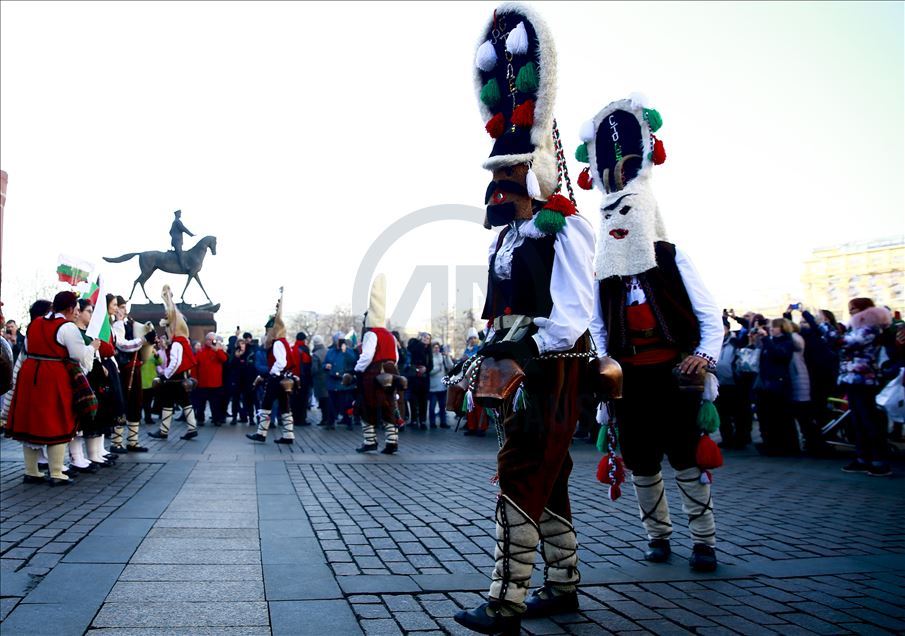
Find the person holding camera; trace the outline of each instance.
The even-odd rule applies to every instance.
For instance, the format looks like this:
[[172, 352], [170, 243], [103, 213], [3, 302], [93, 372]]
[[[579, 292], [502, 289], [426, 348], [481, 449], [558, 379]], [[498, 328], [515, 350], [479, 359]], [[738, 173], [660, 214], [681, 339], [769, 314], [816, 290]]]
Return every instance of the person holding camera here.
[[791, 336], [792, 331], [791, 322], [783, 318], [772, 319], [768, 329], [758, 325], [750, 335], [751, 342], [760, 350], [759, 370], [754, 389], [757, 414], [762, 443], [756, 446], [760, 453], [767, 456], [798, 455], [800, 450], [797, 432], [792, 415], [793, 388], [790, 368], [795, 350], [795, 344]]
[[199, 424], [204, 424], [207, 405], [210, 404], [211, 418], [214, 426], [220, 427], [225, 421], [223, 393], [223, 375], [224, 367], [228, 359], [222, 338], [212, 332], [206, 334], [203, 346], [197, 357], [197, 375], [198, 385], [194, 395], [194, 407]]

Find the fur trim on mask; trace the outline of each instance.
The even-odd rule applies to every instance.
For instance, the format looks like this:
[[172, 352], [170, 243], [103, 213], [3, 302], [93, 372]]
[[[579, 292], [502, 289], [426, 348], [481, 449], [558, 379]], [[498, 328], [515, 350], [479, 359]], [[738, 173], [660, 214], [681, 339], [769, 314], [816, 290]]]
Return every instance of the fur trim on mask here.
[[166, 318], [165, 316], [166, 327], [172, 339], [181, 336], [187, 338], [189, 337], [189, 329], [186, 320], [176, 306], [173, 300], [173, 295], [169, 285], [164, 285], [162, 291], [162, 298], [164, 303]]
[[370, 292], [370, 297], [366, 323], [368, 327], [374, 327], [385, 328], [386, 324], [386, 279], [385, 275], [381, 273], [376, 276], [372, 284]]
[[[546, 23], [533, 8], [516, 2], [504, 2], [496, 8], [495, 15], [514, 14], [528, 18], [538, 38], [538, 57], [535, 61], [538, 67], [538, 87], [535, 99], [534, 121], [529, 138], [536, 148], [532, 153], [489, 157], [483, 164], [484, 169], [493, 171], [501, 167], [529, 162], [538, 179], [542, 200], [546, 200], [556, 189], [559, 179], [552, 135], [553, 111], [557, 89], [557, 57], [552, 35]], [[475, 65], [473, 74], [475, 90], [482, 120], [486, 124], [494, 114], [479, 98], [483, 84], [480, 69]], [[481, 33], [477, 49], [484, 45], [487, 40], [486, 34], [492, 29], [494, 20], [492, 14]]]
[[622, 110], [633, 113], [641, 124], [642, 141], [642, 166], [635, 180], [650, 174], [653, 163], [648, 156], [654, 149], [650, 128], [644, 118], [643, 106], [632, 99], [623, 99], [611, 103], [603, 109], [592, 119], [593, 133], [591, 140], [587, 141], [587, 145], [590, 163], [590, 169], [593, 176], [593, 183], [602, 193], [607, 194], [604, 177], [598, 171], [596, 144], [597, 132], [602, 125], [606, 125], [606, 121], [610, 114], [617, 110]]
[[554, 192], [559, 183], [558, 168], [555, 153], [553, 149], [552, 132], [548, 141], [544, 146], [537, 148], [532, 154], [502, 155], [490, 157], [485, 160], [483, 167], [491, 172], [500, 168], [529, 163], [537, 178], [541, 194], [540, 201], [546, 201]]
[[[601, 204], [601, 216], [594, 262], [595, 277], [600, 280], [616, 275], [627, 276], [639, 274], [656, 266], [654, 242], [668, 240], [657, 202], [650, 185], [650, 173], [638, 176], [627, 184], [622, 190], [606, 195]], [[629, 235], [622, 239], [617, 239], [609, 234], [614, 229], [629, 229]], [[619, 211], [625, 204], [632, 207], [626, 215], [621, 215]], [[614, 210], [608, 211], [603, 208], [616, 202], [620, 202]], [[610, 213], [610, 219], [604, 218]]]
[[850, 317], [850, 326], [854, 329], [858, 329], [874, 327], [886, 328], [892, 324], [892, 317], [889, 311], [883, 307], [870, 307]]

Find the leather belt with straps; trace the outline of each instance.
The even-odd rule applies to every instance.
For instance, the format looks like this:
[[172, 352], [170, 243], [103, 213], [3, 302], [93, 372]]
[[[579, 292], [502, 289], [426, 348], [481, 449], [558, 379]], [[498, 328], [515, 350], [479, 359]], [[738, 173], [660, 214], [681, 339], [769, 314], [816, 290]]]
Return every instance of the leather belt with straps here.
[[534, 320], [530, 317], [521, 315], [511, 314], [513, 315], [505, 315], [494, 318], [492, 324], [493, 328], [497, 331], [507, 329], [509, 329], [518, 323], [524, 321], [528, 324]]

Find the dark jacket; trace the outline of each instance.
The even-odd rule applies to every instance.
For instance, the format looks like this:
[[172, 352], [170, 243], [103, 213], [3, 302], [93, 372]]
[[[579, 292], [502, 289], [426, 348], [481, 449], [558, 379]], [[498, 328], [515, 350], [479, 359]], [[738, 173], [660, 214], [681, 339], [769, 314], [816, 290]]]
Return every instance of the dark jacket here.
[[759, 345], [761, 349], [759, 372], [755, 386], [756, 390], [785, 396], [791, 398], [791, 389], [790, 366], [794, 351], [794, 343], [789, 333], [776, 337], [769, 336], [762, 338]]

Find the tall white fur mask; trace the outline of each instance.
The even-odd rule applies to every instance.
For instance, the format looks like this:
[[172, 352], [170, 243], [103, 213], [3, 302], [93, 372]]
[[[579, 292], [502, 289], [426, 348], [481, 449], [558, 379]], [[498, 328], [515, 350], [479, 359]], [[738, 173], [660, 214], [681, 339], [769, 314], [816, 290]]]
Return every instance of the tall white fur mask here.
[[601, 216], [595, 258], [595, 276], [599, 280], [614, 276], [629, 276], [636, 275], [656, 267], [654, 242], [667, 240], [665, 228], [651, 184], [652, 166], [666, 159], [662, 144], [652, 135], [660, 126], [662, 121], [658, 112], [647, 108], [637, 99], [626, 99], [611, 103], [582, 126], [581, 137], [584, 143], [576, 154], [579, 159], [589, 163], [594, 185], [604, 194], [600, 209]]
[[596, 279], [601, 280], [613, 276], [628, 276], [635, 275], [656, 267], [654, 242], [667, 240], [665, 229], [656, 199], [652, 193], [649, 173], [631, 180], [622, 190], [604, 195], [600, 211], [601, 215], [594, 264]]

